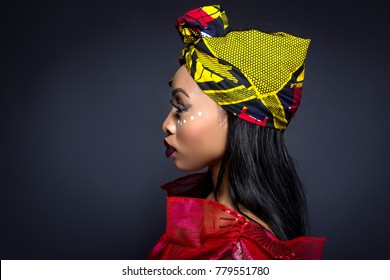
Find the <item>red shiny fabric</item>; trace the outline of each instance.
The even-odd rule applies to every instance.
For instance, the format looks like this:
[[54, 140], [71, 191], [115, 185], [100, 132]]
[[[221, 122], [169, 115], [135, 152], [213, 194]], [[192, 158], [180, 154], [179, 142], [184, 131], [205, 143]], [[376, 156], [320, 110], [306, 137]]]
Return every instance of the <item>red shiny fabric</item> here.
[[[325, 238], [319, 238], [302, 236], [291, 240], [283, 241], [279, 240], [268, 230], [258, 224], [248, 220], [238, 212], [214, 201], [200, 198], [189, 197], [195, 188], [199, 190], [199, 184], [204, 182], [204, 174], [194, 174], [179, 179], [164, 186], [168, 193], [167, 204], [167, 218], [166, 231], [149, 254], [148, 259], [235, 259], [239, 260], [290, 259], [321, 259]], [[182, 190], [180, 197], [178, 190]]]

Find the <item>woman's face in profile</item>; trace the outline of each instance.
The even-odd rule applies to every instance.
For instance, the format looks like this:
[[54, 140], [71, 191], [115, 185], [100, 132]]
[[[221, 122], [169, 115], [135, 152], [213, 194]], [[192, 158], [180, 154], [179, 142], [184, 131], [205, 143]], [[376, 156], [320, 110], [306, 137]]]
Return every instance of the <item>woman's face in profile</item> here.
[[[227, 134], [227, 117], [222, 108], [202, 91], [187, 71], [184, 65], [175, 74], [172, 81], [172, 108], [164, 122], [162, 127], [163, 131], [167, 133], [165, 140], [169, 144], [166, 155], [173, 159], [175, 166], [179, 169], [185, 171], [193, 171], [201, 169], [207, 166], [219, 164], [224, 153], [225, 149]], [[169, 146], [174, 148], [173, 150]]]

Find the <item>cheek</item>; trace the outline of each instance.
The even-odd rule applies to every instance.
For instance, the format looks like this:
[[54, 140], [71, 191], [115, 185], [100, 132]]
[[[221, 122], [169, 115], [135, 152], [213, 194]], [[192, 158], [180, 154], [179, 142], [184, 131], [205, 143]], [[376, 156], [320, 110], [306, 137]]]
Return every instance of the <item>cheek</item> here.
[[203, 161], [206, 165], [208, 161], [212, 161], [221, 156], [225, 149], [226, 133], [226, 129], [220, 124], [218, 119], [214, 117], [208, 117], [201, 112], [197, 112], [194, 114], [188, 114], [180, 120], [178, 121], [177, 138], [179, 144], [185, 156], [195, 164], [196, 163], [202, 164]]
[[[194, 143], [199, 143], [199, 141], [203, 142], [207, 136], [207, 129], [210, 124], [210, 119], [204, 118], [202, 112], [198, 111], [198, 112], [191, 114], [185, 114], [181, 119], [177, 121], [177, 134], [178, 140], [185, 150], [190, 148], [193, 149]], [[195, 147], [196, 149], [196, 144]]]

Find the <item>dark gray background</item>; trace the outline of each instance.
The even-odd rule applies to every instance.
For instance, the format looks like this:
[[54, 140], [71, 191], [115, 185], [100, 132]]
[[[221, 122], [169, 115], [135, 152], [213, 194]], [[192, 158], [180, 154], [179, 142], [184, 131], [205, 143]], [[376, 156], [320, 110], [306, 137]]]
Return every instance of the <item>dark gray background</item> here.
[[[173, 26], [175, 19], [188, 10], [204, 4], [216, 4], [208, 1], [121, 1], [53, 1], [46, 3], [31, 1], [4, 1], [1, 5], [1, 63], [0, 136], [1, 236], [0, 259], [143, 259], [165, 228], [165, 195], [158, 186], [183, 174], [164, 156], [162, 122], [170, 108], [168, 81], [178, 67], [177, 60], [182, 44]], [[388, 162], [390, 141], [388, 108], [390, 103], [388, 88], [389, 75], [388, 16], [384, 8], [367, 1], [362, 5], [337, 1], [242, 1], [218, 1], [225, 6], [232, 27], [258, 27], [266, 30], [283, 31], [312, 39], [307, 59], [307, 68], [301, 107], [286, 133], [287, 143], [306, 187], [310, 208], [312, 235], [327, 237], [324, 259], [388, 259], [390, 247], [386, 242], [389, 235], [390, 191]]]

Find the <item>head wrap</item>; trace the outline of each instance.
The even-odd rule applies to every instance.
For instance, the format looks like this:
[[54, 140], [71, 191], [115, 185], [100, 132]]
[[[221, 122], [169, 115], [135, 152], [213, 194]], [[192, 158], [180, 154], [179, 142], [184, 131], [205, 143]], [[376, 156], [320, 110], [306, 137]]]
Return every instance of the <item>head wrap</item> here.
[[228, 20], [224, 10], [218, 5], [201, 7], [188, 12], [177, 20], [176, 27], [183, 41], [186, 45], [179, 60], [181, 65], [185, 65], [188, 71], [200, 88], [212, 99], [228, 111], [244, 120], [259, 125], [284, 130], [295, 113], [300, 103], [304, 73], [304, 63], [310, 40], [296, 37], [283, 32], [267, 33], [258, 30], [236, 31], [228, 31]]

